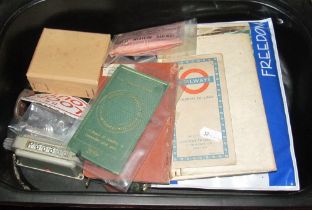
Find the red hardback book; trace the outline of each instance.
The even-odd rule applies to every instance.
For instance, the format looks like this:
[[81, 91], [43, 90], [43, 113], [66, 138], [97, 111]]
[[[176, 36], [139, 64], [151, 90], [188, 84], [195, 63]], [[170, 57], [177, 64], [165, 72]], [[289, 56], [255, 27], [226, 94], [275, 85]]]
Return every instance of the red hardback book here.
[[[154, 115], [162, 115], [165, 111], [169, 111], [169, 117], [159, 117], [163, 124], [158, 136], [153, 145], [142, 165], [138, 169], [133, 181], [133, 182], [168, 184], [170, 180], [169, 174], [171, 166], [172, 145], [175, 113], [175, 105], [176, 89], [175, 85], [171, 85], [162, 100]], [[165, 81], [175, 83], [177, 71], [172, 71], [176, 64], [166, 63], [140, 63], [135, 65], [136, 69], [141, 72], [158, 78]], [[93, 179], [109, 179], [110, 177], [106, 170], [96, 166], [88, 161], [84, 161], [84, 176]], [[99, 89], [104, 88], [107, 78], [105, 77], [101, 77], [99, 84]], [[135, 148], [140, 148], [140, 144], [142, 144], [144, 139], [142, 134], [142, 138], [138, 142]], [[148, 125], [146, 129], [150, 129]]]

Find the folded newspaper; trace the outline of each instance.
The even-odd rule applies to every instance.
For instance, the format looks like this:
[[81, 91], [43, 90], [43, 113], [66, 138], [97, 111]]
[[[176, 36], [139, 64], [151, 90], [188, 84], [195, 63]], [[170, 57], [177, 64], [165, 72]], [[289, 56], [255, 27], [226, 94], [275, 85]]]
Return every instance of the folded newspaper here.
[[231, 115], [236, 157], [236, 164], [210, 167], [184, 168], [179, 175], [174, 175], [170, 185], [152, 185], [158, 188], [190, 188], [213, 189], [260, 190], [299, 190], [299, 182], [292, 137], [284, 89], [272, 22], [270, 18], [265, 20], [206, 24], [198, 24], [197, 45], [197, 55], [219, 53], [223, 55]]

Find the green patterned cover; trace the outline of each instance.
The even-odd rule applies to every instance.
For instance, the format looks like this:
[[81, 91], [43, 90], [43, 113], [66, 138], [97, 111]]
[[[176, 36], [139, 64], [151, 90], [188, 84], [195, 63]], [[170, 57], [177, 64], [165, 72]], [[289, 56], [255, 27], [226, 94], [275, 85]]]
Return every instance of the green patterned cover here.
[[75, 133], [68, 145], [70, 150], [99, 166], [104, 168], [116, 174], [120, 173], [132, 152], [136, 144], [152, 116], [169, 84], [160, 80], [138, 72], [126, 66], [121, 65], [114, 73], [111, 79], [96, 100]]

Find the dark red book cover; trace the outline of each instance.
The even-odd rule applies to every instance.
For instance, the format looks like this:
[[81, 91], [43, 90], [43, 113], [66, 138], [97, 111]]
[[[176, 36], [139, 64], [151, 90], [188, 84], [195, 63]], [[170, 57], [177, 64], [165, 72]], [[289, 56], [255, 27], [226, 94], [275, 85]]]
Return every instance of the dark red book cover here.
[[[133, 181], [135, 182], [150, 183], [157, 183], [164, 184], [169, 183], [170, 179], [169, 174], [171, 166], [172, 145], [175, 113], [175, 107], [176, 87], [175, 85], [171, 85], [154, 114], [159, 119], [162, 124], [162, 126], [157, 138], [142, 164], [138, 169]], [[176, 76], [177, 71], [172, 71], [175, 65], [170, 63], [140, 63], [135, 65], [136, 69], [141, 72], [171, 83], [171, 84], [175, 84]], [[84, 176], [94, 179], [107, 179], [112, 178], [106, 170], [96, 166], [89, 161], [85, 161], [84, 166]], [[105, 85], [107, 78], [102, 76], [99, 83], [99, 89], [102, 89]], [[144, 142], [144, 133], [135, 147], [139, 149]], [[153, 125], [148, 125], [146, 130], [152, 129]], [[163, 114], [167, 112], [167, 116]]]

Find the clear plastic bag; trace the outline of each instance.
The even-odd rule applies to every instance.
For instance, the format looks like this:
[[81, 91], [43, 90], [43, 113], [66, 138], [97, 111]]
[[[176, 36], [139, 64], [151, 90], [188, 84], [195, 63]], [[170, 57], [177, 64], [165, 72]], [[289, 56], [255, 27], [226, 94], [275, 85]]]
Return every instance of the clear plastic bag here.
[[109, 55], [113, 57], [118, 56], [134, 56], [151, 55], [155, 55], [162, 54], [162, 51], [173, 48], [179, 46], [176, 50], [167, 52], [164, 54], [168, 55], [168, 53], [176, 53], [181, 50], [186, 51], [191, 51], [195, 52], [196, 48], [196, 22], [193, 18], [193, 20], [189, 20], [166, 25], [148, 28], [121, 34], [115, 35], [113, 39], [111, 47], [109, 53]]
[[74, 126], [77, 120], [64, 114], [45, 106], [35, 103], [31, 103], [25, 113], [18, 122], [13, 124], [9, 125], [9, 129], [10, 129], [20, 136], [30, 136], [35, 139], [38, 139], [47, 141], [50, 143], [58, 144], [62, 145], [66, 144], [72, 133], [72, 129], [76, 130]]
[[108, 57], [105, 62], [104, 66], [106, 66], [114, 63], [117, 64], [121, 64], [138, 63], [153, 62], [157, 62], [157, 58], [158, 59], [156, 55], [143, 55], [141, 56], [122, 56]]
[[[72, 117], [58, 111], [50, 107], [45, 106], [35, 102], [30, 103], [27, 109], [26, 105], [30, 101], [25, 101], [19, 98], [16, 103], [15, 116], [8, 128], [7, 138], [4, 140], [3, 147], [14, 152], [15, 161], [16, 165], [37, 170], [81, 180], [83, 177], [82, 171], [79, 166], [81, 164], [75, 154], [67, 150], [66, 144], [77, 127], [78, 120]], [[26, 111], [24, 113], [24, 107]]]
[[[14, 116], [9, 125], [15, 125], [22, 117], [26, 111], [27, 109], [27, 104], [28, 102], [23, 101], [22, 98], [24, 97], [31, 96], [35, 94], [32, 90], [26, 89], [24, 89], [19, 95], [16, 101], [14, 109]], [[15, 130], [9, 126], [8, 128], [7, 135], [3, 142], [3, 148], [7, 150], [12, 150], [12, 146], [17, 134]]]
[[[137, 140], [134, 145], [126, 143], [122, 146], [126, 146], [128, 150], [119, 150], [109, 156], [104, 157], [114, 145], [121, 142], [120, 139], [124, 142], [132, 142], [130, 137], [124, 139], [121, 136], [118, 143], [114, 138], [116, 136], [105, 133], [106, 137], [101, 136], [97, 127], [92, 126], [93, 132], [87, 124], [94, 121], [92, 117], [95, 111], [102, 109], [103, 113], [96, 114], [100, 120], [95, 123], [103, 122], [108, 118], [105, 112], [104, 108], [109, 106], [101, 105], [100, 109], [98, 103], [104, 99], [100, 94], [91, 107], [78, 129], [79, 132], [74, 135], [68, 146], [74, 152], [83, 160], [89, 160], [89, 167], [83, 169], [88, 173], [103, 180], [106, 183], [120, 191], [127, 191], [135, 176], [138, 170], [142, 165], [159, 135], [161, 131], [171, 118], [175, 105], [176, 84], [177, 68], [176, 64], [163, 64], [155, 63], [151, 66], [150, 62], [145, 64], [138, 64], [141, 68], [136, 67], [135, 71], [139, 74], [143, 73], [144, 77], [150, 77], [167, 83], [168, 87], [162, 96], [159, 102], [145, 126], [143, 131]], [[107, 89], [112, 87], [113, 81], [117, 79], [124, 84], [131, 83], [132, 88], [136, 87], [141, 88], [136, 81], [126, 80], [116, 76], [121, 70], [116, 70], [112, 78], [101, 92], [109, 91]], [[117, 169], [118, 161], [123, 161], [124, 156], [127, 160]], [[126, 107], [121, 104], [115, 104], [114, 108], [119, 106], [122, 110]], [[130, 156], [123, 155], [131, 150]], [[128, 112], [122, 116], [125, 116], [133, 114]], [[115, 99], [107, 99], [108, 103]], [[117, 113], [114, 119], [118, 120]], [[145, 102], [150, 103], [148, 98]], [[103, 155], [103, 150], [107, 151]], [[122, 99], [127, 103], [126, 99]], [[111, 164], [106, 165], [106, 162]], [[100, 119], [101, 117], [105, 119]], [[108, 142], [111, 144], [106, 144]]]
[[153, 56], [126, 56], [110, 57], [106, 60], [102, 68], [102, 76], [106, 77], [110, 77], [116, 69], [120, 64], [131, 64], [142, 63], [153, 62], [157, 62], [158, 59], [157, 56], [151, 55]]
[[196, 19], [190, 19], [192, 20], [185, 21], [184, 32], [183, 41], [181, 45], [174, 47], [169, 49], [163, 50], [157, 53], [158, 57], [158, 59], [166, 59], [177, 58], [177, 57], [194, 55], [196, 54], [197, 36], [197, 23]]

